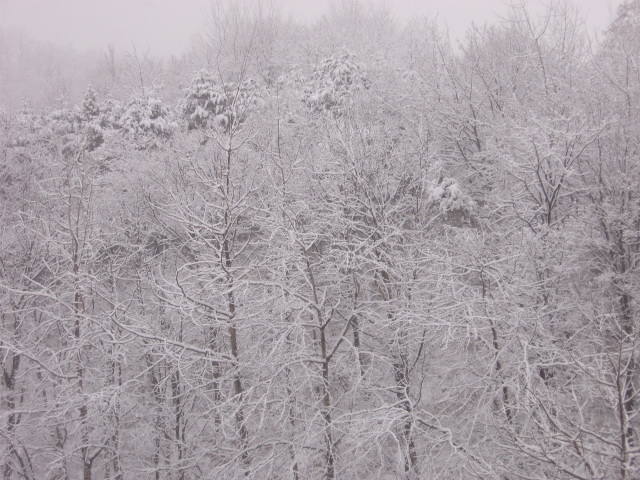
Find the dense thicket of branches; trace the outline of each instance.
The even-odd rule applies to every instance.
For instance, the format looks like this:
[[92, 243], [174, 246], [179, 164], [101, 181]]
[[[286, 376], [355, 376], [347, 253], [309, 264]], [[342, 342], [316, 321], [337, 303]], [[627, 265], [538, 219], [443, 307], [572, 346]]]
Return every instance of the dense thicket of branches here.
[[313, 27], [300, 27], [258, 8], [213, 9], [208, 43], [168, 66], [134, 55], [104, 72], [75, 107], [60, 99], [41, 111], [3, 109], [0, 132], [0, 475], [5, 479], [357, 479], [546, 479], [631, 479], [640, 476], [639, 328], [640, 256], [640, 0], [624, 2], [599, 45], [589, 43], [578, 15], [570, 6], [554, 6], [537, 18], [519, 5], [500, 23], [470, 30], [460, 48], [454, 50], [436, 25], [419, 19], [400, 28], [383, 12], [343, 5]]

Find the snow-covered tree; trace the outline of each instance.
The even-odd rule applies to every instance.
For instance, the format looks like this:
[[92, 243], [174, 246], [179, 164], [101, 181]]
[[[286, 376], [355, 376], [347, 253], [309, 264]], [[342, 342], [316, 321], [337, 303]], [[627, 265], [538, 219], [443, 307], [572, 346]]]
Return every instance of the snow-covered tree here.
[[330, 111], [337, 115], [352, 102], [353, 95], [357, 92], [368, 88], [368, 81], [366, 72], [363, 66], [355, 61], [354, 56], [346, 52], [325, 59], [314, 68], [312, 77], [307, 86], [302, 100], [312, 111]]
[[185, 96], [182, 106], [182, 113], [187, 122], [189, 129], [198, 129], [213, 128], [223, 133], [235, 128], [244, 122], [252, 109], [260, 105], [263, 93], [258, 83], [252, 79], [243, 80], [239, 84], [229, 83], [220, 84], [212, 73], [202, 69], [195, 76], [190, 85], [184, 92]]
[[169, 138], [177, 128], [172, 109], [168, 106], [159, 98], [153, 94], [136, 95], [126, 103], [118, 120], [118, 123], [123, 133], [133, 139], [142, 149], [156, 144], [156, 140], [165, 140]]

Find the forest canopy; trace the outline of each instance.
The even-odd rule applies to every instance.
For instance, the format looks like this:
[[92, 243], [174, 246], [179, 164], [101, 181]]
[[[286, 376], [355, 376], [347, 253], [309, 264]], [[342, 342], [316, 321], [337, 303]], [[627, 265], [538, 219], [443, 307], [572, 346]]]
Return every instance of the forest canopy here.
[[0, 474], [5, 479], [460, 479], [632, 479], [640, 477], [640, 0], [626, 0], [598, 42], [588, 36], [578, 8], [557, 2], [538, 15], [516, 3], [505, 18], [470, 28], [460, 45], [453, 45], [441, 23], [417, 18], [400, 26], [386, 11], [346, 1], [315, 24], [302, 25], [254, 5], [235, 3], [212, 9], [207, 35], [180, 58], [161, 60], [136, 50], [85, 56], [46, 47], [13, 33], [0, 32], [0, 386]]

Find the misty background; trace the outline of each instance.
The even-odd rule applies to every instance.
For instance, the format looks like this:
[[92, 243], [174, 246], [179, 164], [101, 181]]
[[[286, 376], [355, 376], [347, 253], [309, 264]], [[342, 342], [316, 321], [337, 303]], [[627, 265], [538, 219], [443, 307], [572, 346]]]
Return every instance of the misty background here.
[[[27, 100], [35, 107], [42, 106], [61, 93], [72, 101], [76, 101], [88, 83], [98, 83], [95, 72], [105, 68], [105, 62], [122, 62], [132, 56], [145, 57], [168, 66], [183, 62], [206, 42], [211, 25], [211, 11], [229, 4], [262, 4], [264, 9], [310, 27], [329, 18], [332, 10], [343, 8], [350, 1], [312, 0], [277, 0], [266, 2], [241, 2], [212, 0], [108, 0], [0, 0], [0, 104], [14, 108]], [[510, 3], [503, 0], [398, 0], [387, 2], [370, 0], [362, 3], [360, 8], [385, 11], [401, 25], [422, 17], [437, 19], [442, 28], [446, 28], [454, 45], [464, 40], [465, 33], [472, 24], [480, 26], [498, 19], [507, 12]], [[588, 32], [595, 41], [608, 24], [621, 0], [581, 0], [577, 4]], [[536, 0], [527, 2], [527, 6], [533, 13], [541, 13], [548, 2]]]

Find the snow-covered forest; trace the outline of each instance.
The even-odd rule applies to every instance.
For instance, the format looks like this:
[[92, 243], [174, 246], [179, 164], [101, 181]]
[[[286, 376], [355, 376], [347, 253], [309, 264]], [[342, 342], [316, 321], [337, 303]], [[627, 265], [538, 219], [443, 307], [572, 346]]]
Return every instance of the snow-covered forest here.
[[640, 479], [640, 0], [626, 0], [599, 39], [588, 36], [578, 11], [570, 4], [555, 4], [539, 15], [519, 5], [491, 24], [470, 29], [459, 45], [452, 42], [439, 22], [420, 18], [400, 25], [384, 11], [347, 1], [314, 24], [302, 25], [258, 7], [213, 8], [207, 34], [181, 57], [162, 61], [142, 52], [108, 50], [98, 57], [81, 57], [1, 32], [0, 71], [5, 89], [20, 87], [22, 71], [33, 97], [0, 108], [0, 474], [4, 480], [143, 479]]

